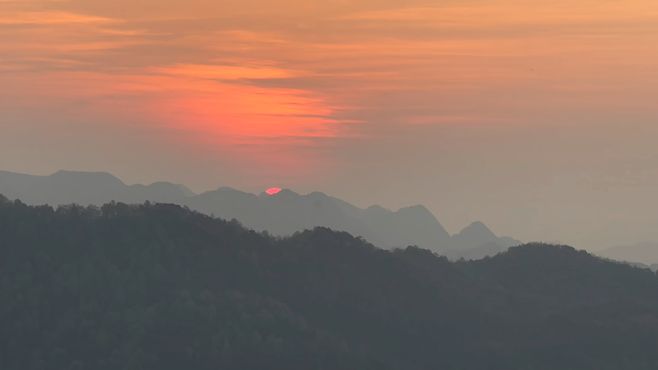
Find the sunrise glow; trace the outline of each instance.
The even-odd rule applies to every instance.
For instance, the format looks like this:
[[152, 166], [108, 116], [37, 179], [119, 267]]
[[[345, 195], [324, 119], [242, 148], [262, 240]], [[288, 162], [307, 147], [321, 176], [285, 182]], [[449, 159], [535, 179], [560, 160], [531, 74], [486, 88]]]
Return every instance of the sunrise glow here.
[[[115, 170], [120, 174], [138, 174], [138, 180], [167, 178], [173, 170], [196, 179], [199, 189], [224, 181], [251, 189], [262, 189], [273, 183], [332, 189], [342, 194], [362, 191], [374, 201], [384, 197], [397, 206], [438, 191], [431, 181], [420, 180], [431, 174], [445, 196], [436, 206], [460, 208], [473, 201], [473, 208], [491, 210], [491, 218], [502, 220], [498, 210], [518, 201], [525, 213], [507, 221], [531, 222], [534, 209], [523, 208], [543, 199], [551, 206], [577, 192], [572, 186], [548, 200], [532, 193], [545, 183], [581, 183], [581, 193], [592, 188], [609, 190], [658, 182], [655, 170], [656, 103], [658, 92], [658, 3], [653, 0], [604, 1], [594, 0], [517, 1], [513, 0], [442, 1], [411, 0], [307, 1], [211, 0], [0, 0], [0, 169], [27, 169], [40, 174], [67, 168]], [[621, 204], [606, 213], [612, 222], [636, 223]], [[500, 178], [519, 179], [530, 185], [523, 198]], [[487, 197], [488, 191], [471, 183], [509, 189], [509, 203], [504, 196]], [[637, 191], [619, 197], [644, 199], [651, 196]], [[414, 191], [401, 192], [397, 180], [417, 187]], [[573, 230], [574, 238], [594, 234], [604, 226], [588, 232]], [[599, 199], [589, 194], [576, 198], [600, 205]], [[467, 222], [469, 213], [465, 209], [453, 226]], [[570, 221], [572, 225], [587, 223], [587, 214]], [[621, 173], [629, 176], [623, 183], [609, 183]], [[574, 215], [583, 208], [565, 200]], [[476, 171], [484, 163], [491, 173]], [[655, 218], [647, 203], [648, 220]], [[557, 154], [550, 150], [557, 145], [563, 149]]]
[[266, 190], [265, 193], [270, 196], [274, 196], [278, 194], [282, 191], [282, 189], [278, 187], [271, 187]]

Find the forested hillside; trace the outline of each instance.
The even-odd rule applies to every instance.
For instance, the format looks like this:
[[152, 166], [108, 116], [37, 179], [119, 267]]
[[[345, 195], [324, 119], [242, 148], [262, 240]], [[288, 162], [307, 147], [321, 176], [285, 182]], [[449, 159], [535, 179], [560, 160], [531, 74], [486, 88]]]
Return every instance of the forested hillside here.
[[418, 247], [386, 252], [348, 234], [320, 228], [282, 239], [247, 230], [237, 223], [216, 219], [174, 205], [156, 204], [131, 205], [111, 203], [101, 207], [34, 207], [0, 197], [0, 369], [178, 370], [183, 369], [323, 369], [570, 370], [657, 369], [658, 361], [658, 279], [651, 271], [608, 262], [565, 246], [525, 245], [481, 261], [453, 263]]

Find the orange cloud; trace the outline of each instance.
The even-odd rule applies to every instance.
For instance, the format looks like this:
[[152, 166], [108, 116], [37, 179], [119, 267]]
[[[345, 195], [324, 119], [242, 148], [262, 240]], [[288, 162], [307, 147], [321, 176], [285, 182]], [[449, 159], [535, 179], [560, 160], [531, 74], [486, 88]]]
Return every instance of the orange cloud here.
[[235, 80], [282, 79], [295, 77], [300, 75], [300, 73], [268, 66], [251, 66], [229, 65], [212, 65], [190, 64], [181, 64], [173, 66], [152, 68], [154, 72], [169, 75], [192, 78], [216, 80]]
[[608, 24], [629, 21], [635, 21], [651, 19], [655, 20], [658, 16], [658, 6], [653, 1], [641, 0], [633, 0], [622, 2], [579, 1], [525, 2], [514, 2], [506, 0], [499, 0], [465, 5], [455, 5], [451, 4], [419, 7], [408, 6], [391, 9], [360, 12], [343, 16], [339, 19], [362, 21], [395, 22], [409, 23], [422, 22], [442, 28], [460, 27], [483, 28], [499, 25], [509, 26], [514, 25], [542, 25], [549, 24], [562, 26], [572, 24], [582, 25], [596, 23]]
[[16, 88], [2, 93], [15, 104], [22, 89], [24, 109], [42, 109], [47, 102], [85, 101], [74, 109], [96, 109], [99, 115], [125, 115], [127, 121], [147, 121], [151, 130], [170, 129], [192, 136], [205, 147], [229, 147], [242, 157], [278, 158], [271, 152], [284, 152], [292, 164], [295, 151], [308, 143], [357, 135], [377, 138], [384, 124], [399, 132], [429, 125], [547, 121], [561, 112], [580, 118], [587, 111], [641, 106], [649, 110], [656, 80], [655, 67], [658, 60], [658, 5], [649, 0], [609, 1], [536, 1], [491, 0], [434, 4], [419, 0], [379, 0], [310, 2], [299, 0], [286, 0], [274, 3], [262, 0], [220, 1], [204, 0], [136, 1], [67, 0], [62, 2], [35, 0], [27, 7], [1, 0], [0, 15], [0, 69], [16, 75], [1, 77]]
[[155, 81], [164, 82], [167, 90], [165, 101], [162, 107], [154, 107], [157, 112], [167, 111], [166, 116], [176, 124], [183, 128], [230, 141], [247, 141], [251, 138], [279, 138], [285, 140], [286, 137], [331, 137], [337, 134], [337, 122], [330, 118], [334, 110], [319, 96], [311, 92], [298, 89], [282, 88], [267, 88], [255, 86], [209, 81], [205, 78], [190, 77], [156, 77]]
[[333, 138], [340, 134], [342, 123], [333, 117], [335, 109], [319, 94], [301, 89], [258, 86], [240, 83], [242, 79], [285, 78], [295, 73], [271, 67], [231, 68], [216, 66], [175, 65], [155, 68], [140, 74], [112, 74], [92, 72], [45, 72], [38, 74], [24, 72], [0, 78], [2, 85], [15, 87], [10, 94], [6, 91], [0, 94], [0, 98], [17, 107], [28, 101], [46, 100], [54, 111], [68, 111], [80, 101], [86, 102], [83, 108], [74, 108], [91, 123], [98, 116], [119, 126], [124, 122], [139, 122], [151, 130], [181, 133], [178, 140], [187, 142], [190, 150], [208, 153], [217, 152], [239, 157], [241, 162], [257, 168], [265, 163], [291, 173], [301, 173], [312, 166], [313, 155], [299, 156], [298, 148], [308, 145], [309, 140]]
[[0, 25], [60, 25], [83, 24], [105, 24], [116, 23], [116, 20], [104, 17], [60, 11], [24, 11], [22, 12], [10, 12], [0, 13]]

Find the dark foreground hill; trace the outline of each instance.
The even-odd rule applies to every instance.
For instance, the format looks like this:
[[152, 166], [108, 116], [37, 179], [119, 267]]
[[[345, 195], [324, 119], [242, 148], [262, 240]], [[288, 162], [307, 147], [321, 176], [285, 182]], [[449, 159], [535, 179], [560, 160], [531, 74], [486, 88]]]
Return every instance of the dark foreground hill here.
[[385, 252], [345, 233], [320, 228], [280, 239], [249, 231], [238, 224], [215, 219], [172, 205], [141, 205], [109, 204], [99, 208], [30, 206], [0, 199], [0, 369], [114, 369], [286, 369], [364, 370], [369, 369], [560, 370], [658, 369], [658, 280], [652, 272], [604, 261], [565, 246], [527, 245], [482, 261], [454, 263], [415, 247]]

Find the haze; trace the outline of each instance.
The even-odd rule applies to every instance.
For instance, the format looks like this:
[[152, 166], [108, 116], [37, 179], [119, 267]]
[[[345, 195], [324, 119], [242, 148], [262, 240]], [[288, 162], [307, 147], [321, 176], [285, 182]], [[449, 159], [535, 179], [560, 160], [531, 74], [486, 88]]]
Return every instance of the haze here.
[[360, 205], [380, 204], [393, 208], [422, 202], [453, 232], [473, 220], [482, 220], [500, 233], [526, 240], [559, 241], [590, 249], [657, 239], [658, 119], [658, 3], [648, 0], [606, 1], [476, 1], [364, 0], [360, 1], [168, 0], [0, 0], [0, 169], [40, 174], [66, 169], [109, 171], [129, 183], [171, 180], [202, 191], [226, 184], [255, 192], [276, 186], [304, 192], [321, 190]]

